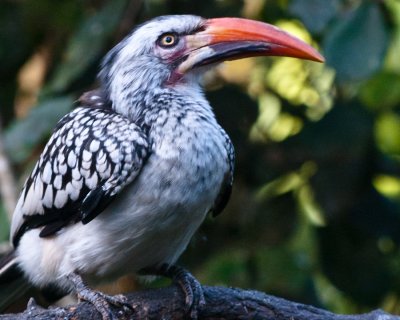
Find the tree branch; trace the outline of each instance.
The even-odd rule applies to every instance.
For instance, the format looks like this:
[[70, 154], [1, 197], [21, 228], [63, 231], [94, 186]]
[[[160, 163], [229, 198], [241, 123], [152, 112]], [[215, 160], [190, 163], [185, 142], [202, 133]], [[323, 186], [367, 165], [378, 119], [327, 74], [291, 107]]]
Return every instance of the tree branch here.
[[[297, 320], [400, 320], [400, 316], [390, 315], [380, 310], [376, 310], [369, 313], [357, 315], [340, 315], [307, 305], [296, 303], [255, 291], [230, 288], [203, 286], [207, 305], [198, 312], [198, 319], [254, 319]], [[167, 288], [146, 290], [125, 295], [135, 310], [133, 314], [125, 313], [121, 310], [114, 310], [119, 319], [186, 319], [183, 294], [178, 287], [167, 287]], [[93, 306], [85, 302], [65, 308], [56, 308], [44, 309], [35, 304], [32, 299], [23, 313], [15, 314], [0, 315], [0, 320], [31, 319], [100, 319], [100, 315]]]

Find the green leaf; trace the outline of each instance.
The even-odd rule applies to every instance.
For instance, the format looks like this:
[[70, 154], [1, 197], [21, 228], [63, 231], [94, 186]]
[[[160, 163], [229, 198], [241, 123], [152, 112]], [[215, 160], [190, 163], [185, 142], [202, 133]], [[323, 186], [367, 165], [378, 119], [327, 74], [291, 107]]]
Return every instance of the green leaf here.
[[339, 7], [339, 0], [332, 0], [328, 1], [324, 0], [292, 0], [289, 6], [289, 11], [294, 15], [300, 18], [301, 20], [307, 28], [309, 30], [313, 33], [321, 33], [326, 27], [329, 22], [337, 15]]
[[382, 72], [372, 77], [361, 89], [360, 93], [360, 97], [363, 103], [369, 107], [375, 109], [390, 108], [394, 107], [400, 103], [400, 75], [394, 73], [388, 72]]
[[385, 63], [385, 68], [395, 72], [400, 73], [400, 61], [399, 57], [400, 47], [400, 2], [397, 0], [386, 0], [385, 3], [390, 14], [391, 19], [394, 25], [393, 35], [391, 41], [388, 51]]
[[384, 20], [383, 14], [380, 9], [377, 2], [368, 1], [364, 1], [360, 6], [348, 14], [348, 16], [336, 22], [334, 26], [327, 35], [324, 45], [324, 51], [327, 63], [335, 69], [337, 73], [337, 78], [340, 82], [365, 79], [378, 70], [382, 65], [389, 42], [389, 31]]
[[29, 37], [28, 31], [24, 26], [24, 18], [20, 8], [16, 3], [7, 1], [1, 2], [0, 19], [0, 81], [5, 82], [11, 80], [10, 77], [14, 76], [15, 72], [23, 63], [26, 58], [31, 54], [32, 46], [32, 38]]
[[378, 148], [383, 152], [386, 153], [398, 155], [400, 154], [400, 116], [392, 112], [387, 112], [380, 115], [375, 124], [375, 137]]
[[69, 42], [65, 55], [65, 60], [57, 69], [54, 76], [50, 81], [49, 85], [44, 90], [46, 93], [53, 92], [59, 92], [63, 90], [75, 80], [99, 58], [111, 35], [120, 21], [120, 18], [128, 0], [117, 0], [111, 1], [100, 11], [85, 21]]
[[9, 232], [9, 224], [10, 224], [6, 213], [4, 208], [3, 203], [0, 203], [0, 243], [8, 240]]
[[69, 112], [73, 105], [74, 99], [70, 96], [66, 96], [64, 97], [47, 99], [35, 107], [25, 119], [16, 122], [7, 129], [5, 133], [5, 148], [7, 153], [14, 162], [20, 163], [26, 160], [31, 155], [32, 151], [52, 130], [60, 118], [64, 115]]
[[400, 26], [400, 2], [397, 0], [385, 0], [384, 3], [390, 12], [392, 20], [395, 25]]

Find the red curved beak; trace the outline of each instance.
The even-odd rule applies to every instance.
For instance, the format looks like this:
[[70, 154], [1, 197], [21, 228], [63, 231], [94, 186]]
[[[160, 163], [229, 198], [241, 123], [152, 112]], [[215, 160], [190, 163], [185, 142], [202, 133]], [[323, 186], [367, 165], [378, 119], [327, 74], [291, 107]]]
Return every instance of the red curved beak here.
[[314, 48], [304, 42], [282, 30], [272, 25], [257, 21], [239, 18], [217, 18], [207, 20], [202, 30], [194, 34], [186, 36], [187, 45], [186, 56], [188, 58], [179, 65], [178, 70], [180, 73], [184, 73], [193, 68], [223, 61], [255, 56], [284, 56], [310, 60], [320, 62], [324, 62], [323, 56], [317, 52]]

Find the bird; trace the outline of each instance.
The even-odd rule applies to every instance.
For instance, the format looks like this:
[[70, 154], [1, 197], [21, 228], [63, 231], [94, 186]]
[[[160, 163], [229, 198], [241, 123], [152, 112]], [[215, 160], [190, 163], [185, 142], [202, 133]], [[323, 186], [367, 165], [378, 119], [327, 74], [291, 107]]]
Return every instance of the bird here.
[[126, 302], [121, 296], [110, 296], [90, 288], [90, 284], [114, 279], [122, 275], [133, 273], [169, 276], [182, 288], [190, 314], [205, 303], [201, 286], [194, 276], [176, 262], [207, 215], [217, 216], [225, 207], [231, 194], [234, 168], [234, 148], [228, 135], [218, 123], [212, 109], [203, 92], [202, 80], [204, 73], [224, 61], [256, 56], [288, 56], [320, 62], [325, 60], [316, 49], [273, 25], [248, 19], [229, 17], [207, 19], [192, 15], [168, 15], [154, 18], [138, 26], [110, 51], [103, 60], [99, 72], [99, 88], [83, 95], [78, 101], [76, 107], [59, 121], [31, 173], [24, 184], [12, 218], [10, 239], [13, 248], [0, 265], [0, 284], [22, 276], [28, 283], [39, 288], [54, 287], [64, 292], [73, 292], [81, 299], [92, 303], [105, 319], [111, 319], [110, 305], [125, 306]]

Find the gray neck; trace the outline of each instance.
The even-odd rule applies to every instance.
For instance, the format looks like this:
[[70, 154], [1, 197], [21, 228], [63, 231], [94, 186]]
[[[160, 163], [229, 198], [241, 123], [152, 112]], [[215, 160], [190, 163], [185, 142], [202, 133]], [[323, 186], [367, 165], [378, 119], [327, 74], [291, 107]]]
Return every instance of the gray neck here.
[[158, 114], [168, 112], [169, 115], [179, 117], [184, 113], [193, 112], [212, 121], [216, 120], [209, 104], [204, 95], [197, 76], [187, 77], [181, 82], [173, 84], [165, 84], [166, 80], [170, 71], [153, 65], [153, 68], [149, 68], [137, 67], [139, 58], [135, 58], [135, 63], [129, 64], [125, 64], [125, 68], [119, 68], [113, 67], [108, 70], [106, 75], [101, 74], [102, 85], [108, 97], [112, 104], [112, 107], [116, 112], [125, 116], [137, 123], [144, 123], [149, 126], [156, 122]]

